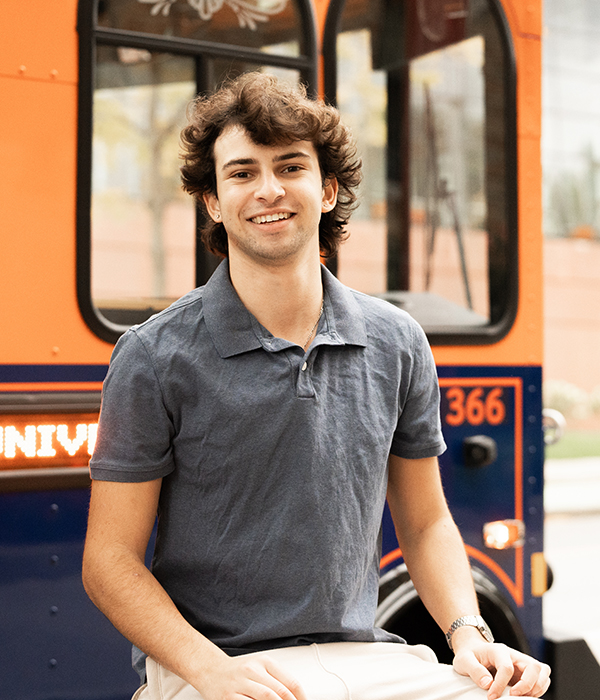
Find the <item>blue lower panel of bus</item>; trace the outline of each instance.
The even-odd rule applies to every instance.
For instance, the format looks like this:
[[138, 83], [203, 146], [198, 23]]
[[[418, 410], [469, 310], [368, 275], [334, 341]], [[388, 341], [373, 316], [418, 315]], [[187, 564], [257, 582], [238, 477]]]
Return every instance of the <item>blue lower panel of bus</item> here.
[[0, 494], [0, 658], [0, 700], [129, 700], [140, 682], [130, 664], [130, 643], [120, 635], [88, 599], [81, 583], [81, 563], [89, 497], [88, 489]]
[[[130, 665], [130, 645], [89, 601], [81, 585], [81, 563], [89, 496], [87, 488], [59, 491], [0, 493], [0, 700], [129, 700], [139, 682]], [[482, 567], [504, 596], [526, 634], [533, 654], [542, 655], [541, 599], [532, 596], [529, 568], [531, 554], [543, 551], [543, 446], [541, 426], [541, 371], [539, 367], [439, 367], [442, 396], [442, 419], [448, 449], [440, 461], [447, 496], [475, 565]], [[482, 538], [482, 525], [489, 520], [523, 517], [527, 533], [522, 549], [505, 551], [485, 549]], [[499, 453], [491, 464], [479, 468], [465, 466], [463, 456], [464, 440], [475, 435], [486, 435], [496, 442]], [[397, 548], [391, 529], [384, 528], [384, 555]], [[390, 567], [399, 562], [392, 557]]]

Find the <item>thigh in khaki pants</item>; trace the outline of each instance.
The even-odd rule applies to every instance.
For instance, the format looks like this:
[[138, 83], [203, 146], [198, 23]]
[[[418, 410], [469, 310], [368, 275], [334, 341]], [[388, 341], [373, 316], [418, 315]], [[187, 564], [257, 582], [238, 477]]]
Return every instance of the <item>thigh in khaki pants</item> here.
[[[346, 697], [344, 686], [338, 678], [328, 673], [319, 665], [315, 645], [310, 646], [292, 647], [247, 655], [258, 657], [267, 655], [301, 681], [310, 700], [340, 700]], [[200, 693], [176, 675], [168, 671], [151, 659], [147, 659], [146, 663], [147, 683], [134, 696], [132, 700], [202, 700]], [[318, 688], [318, 695], [313, 691]]]
[[[301, 683], [309, 700], [486, 700], [488, 694], [475, 686], [471, 680], [455, 673], [451, 666], [439, 664], [429, 647], [389, 643], [332, 643], [279, 649], [256, 653], [251, 656], [268, 656]], [[202, 696], [187, 683], [149, 658], [146, 663], [148, 683], [138, 690], [132, 700], [202, 700]]]

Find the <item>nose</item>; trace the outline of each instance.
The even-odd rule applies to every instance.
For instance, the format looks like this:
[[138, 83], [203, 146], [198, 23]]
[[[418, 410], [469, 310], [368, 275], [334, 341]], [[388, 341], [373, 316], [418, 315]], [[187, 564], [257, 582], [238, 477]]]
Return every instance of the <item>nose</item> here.
[[272, 203], [276, 201], [284, 195], [285, 191], [276, 174], [272, 172], [263, 172], [257, 182], [257, 186], [255, 192], [255, 198], [264, 201], [268, 203]]

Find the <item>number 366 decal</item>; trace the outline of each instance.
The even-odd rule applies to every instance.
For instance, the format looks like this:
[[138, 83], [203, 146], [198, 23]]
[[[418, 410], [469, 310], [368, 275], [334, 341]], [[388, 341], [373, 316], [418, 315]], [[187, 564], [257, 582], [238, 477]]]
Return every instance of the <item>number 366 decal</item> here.
[[503, 389], [499, 387], [492, 388], [487, 391], [482, 387], [478, 387], [468, 390], [455, 386], [446, 389], [446, 396], [448, 403], [448, 411], [445, 417], [446, 422], [452, 426], [459, 426], [466, 422], [475, 426], [485, 423], [492, 425], [500, 425], [506, 417], [506, 408], [502, 398], [503, 394]]

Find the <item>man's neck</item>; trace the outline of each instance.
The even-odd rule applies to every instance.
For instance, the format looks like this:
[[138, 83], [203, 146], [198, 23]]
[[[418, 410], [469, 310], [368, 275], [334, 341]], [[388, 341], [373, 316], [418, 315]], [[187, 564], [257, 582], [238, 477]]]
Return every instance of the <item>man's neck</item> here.
[[292, 264], [263, 265], [234, 255], [230, 256], [229, 265], [231, 281], [242, 302], [258, 321], [276, 337], [283, 338], [304, 347], [311, 341], [320, 315], [323, 293], [320, 260], [318, 256], [313, 256]]

